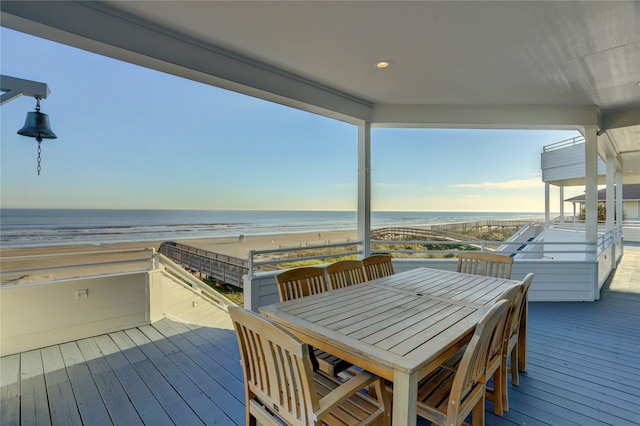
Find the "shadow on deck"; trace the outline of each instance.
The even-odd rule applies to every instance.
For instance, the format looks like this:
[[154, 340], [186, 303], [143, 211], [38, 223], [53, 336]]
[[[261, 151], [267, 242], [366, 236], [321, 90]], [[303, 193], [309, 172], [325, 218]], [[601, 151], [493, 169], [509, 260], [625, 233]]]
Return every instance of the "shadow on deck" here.
[[[244, 425], [244, 398], [243, 381], [235, 335], [228, 327], [202, 327], [164, 319], [150, 326], [141, 327], [0, 358], [0, 421], [2, 425], [41, 424], [113, 424], [122, 425], [207, 424]], [[491, 403], [487, 403], [486, 425], [640, 425], [640, 260], [640, 247], [625, 246], [625, 257], [597, 303], [530, 303], [528, 371], [522, 374], [520, 386], [509, 386], [510, 411], [502, 417], [494, 416]]]

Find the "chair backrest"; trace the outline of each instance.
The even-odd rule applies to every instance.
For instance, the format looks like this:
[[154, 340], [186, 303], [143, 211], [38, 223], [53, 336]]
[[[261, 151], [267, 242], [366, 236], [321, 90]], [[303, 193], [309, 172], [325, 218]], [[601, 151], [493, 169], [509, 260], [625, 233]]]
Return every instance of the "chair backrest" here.
[[454, 424], [460, 424], [477, 400], [485, 391], [487, 362], [492, 339], [503, 323], [508, 312], [509, 301], [503, 300], [495, 303], [477, 324], [471, 340], [468, 344], [453, 381], [447, 409], [447, 423], [454, 423], [454, 419], [461, 420]]
[[364, 282], [367, 280], [361, 260], [341, 260], [328, 265], [327, 264], [326, 271], [330, 289], [333, 290]]
[[240, 351], [245, 383], [246, 407], [259, 403], [290, 425], [306, 425], [313, 423], [313, 416], [319, 407], [319, 403], [314, 380], [308, 345], [304, 344], [281, 327], [256, 313], [239, 307], [229, 307], [229, 312], [236, 331]]
[[380, 278], [394, 274], [394, 269], [392, 263], [392, 258], [390, 255], [380, 254], [374, 254], [362, 259], [362, 263], [365, 270], [367, 280], [371, 280]]
[[324, 268], [318, 267], [301, 267], [285, 271], [275, 276], [278, 287], [279, 296], [281, 302], [296, 299], [310, 295], [324, 292], [328, 289], [326, 284]]
[[509, 328], [507, 331], [507, 338], [508, 338], [519, 333], [520, 323], [522, 319], [522, 315], [525, 304], [527, 303], [528, 293], [530, 286], [534, 277], [534, 273], [530, 273], [525, 276], [521, 284], [522, 290], [520, 296], [517, 301], [514, 310], [513, 315], [510, 321]]
[[492, 338], [489, 353], [489, 363], [490, 365], [493, 361], [498, 362], [498, 358], [502, 356], [503, 350], [505, 353], [507, 349], [505, 345], [510, 335], [511, 326], [517, 313], [522, 300], [524, 286], [521, 284], [515, 284], [503, 292], [497, 302], [504, 300], [508, 301], [508, 310], [502, 325], [497, 328], [496, 332]]
[[458, 255], [458, 262], [457, 271], [464, 273], [510, 279], [512, 266], [514, 259], [508, 256], [484, 252], [463, 252]]

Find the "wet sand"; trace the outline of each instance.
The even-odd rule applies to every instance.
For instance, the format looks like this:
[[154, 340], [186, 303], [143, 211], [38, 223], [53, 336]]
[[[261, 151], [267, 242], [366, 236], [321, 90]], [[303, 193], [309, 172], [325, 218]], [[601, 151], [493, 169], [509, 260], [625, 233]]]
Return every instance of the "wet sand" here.
[[[174, 240], [179, 243], [226, 255], [247, 259], [250, 250], [261, 250], [310, 245], [319, 245], [333, 243], [339, 243], [356, 240], [356, 229], [346, 231], [329, 231], [320, 233], [314, 232], [287, 234], [262, 235], [256, 236], [246, 235], [242, 241], [237, 237], [228, 237], [197, 239]], [[96, 245], [72, 245], [26, 248], [0, 248], [0, 257], [31, 256], [84, 252], [153, 248], [157, 250], [163, 241], [153, 242], [136, 242]]]

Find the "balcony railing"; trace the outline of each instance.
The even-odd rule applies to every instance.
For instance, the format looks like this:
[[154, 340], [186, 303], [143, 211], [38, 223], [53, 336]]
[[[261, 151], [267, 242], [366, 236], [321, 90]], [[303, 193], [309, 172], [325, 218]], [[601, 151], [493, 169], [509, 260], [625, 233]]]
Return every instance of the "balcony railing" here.
[[155, 257], [155, 250], [151, 248], [139, 249], [75, 252], [55, 254], [13, 257], [4, 257], [1, 261], [0, 284], [14, 284], [57, 281], [83, 277], [98, 276], [108, 274], [117, 274], [147, 271], [157, 268]]
[[583, 136], [575, 137], [557, 142], [543, 147], [543, 152], [547, 152], [551, 151], [565, 148], [581, 144], [585, 142], [585, 138]]

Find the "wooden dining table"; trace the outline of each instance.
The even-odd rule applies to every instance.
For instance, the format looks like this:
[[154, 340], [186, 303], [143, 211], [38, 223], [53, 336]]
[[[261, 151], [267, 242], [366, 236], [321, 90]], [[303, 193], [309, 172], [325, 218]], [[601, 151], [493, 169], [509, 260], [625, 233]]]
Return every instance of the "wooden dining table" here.
[[260, 313], [283, 326], [303, 341], [393, 382], [394, 393], [392, 417], [393, 425], [416, 425], [416, 411], [418, 382], [469, 341], [477, 323], [504, 291], [519, 281], [472, 275], [427, 268], [417, 268], [408, 271], [344, 288], [262, 307]]

